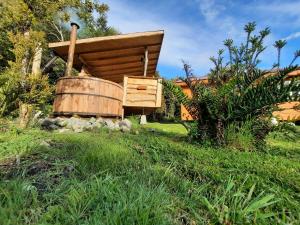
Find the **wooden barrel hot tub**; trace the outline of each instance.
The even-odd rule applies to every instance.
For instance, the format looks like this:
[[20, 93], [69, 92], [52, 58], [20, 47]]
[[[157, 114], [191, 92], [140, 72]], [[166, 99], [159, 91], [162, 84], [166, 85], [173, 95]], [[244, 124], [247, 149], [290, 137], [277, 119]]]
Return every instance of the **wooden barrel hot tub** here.
[[93, 77], [82, 77], [78, 76], [76, 77], [63, 77], [58, 80], [56, 87], [56, 96], [54, 101], [53, 110], [53, 114], [56, 116], [69, 116], [73, 115], [88, 116], [121, 117], [122, 115], [123, 87], [116, 83], [106, 80]]

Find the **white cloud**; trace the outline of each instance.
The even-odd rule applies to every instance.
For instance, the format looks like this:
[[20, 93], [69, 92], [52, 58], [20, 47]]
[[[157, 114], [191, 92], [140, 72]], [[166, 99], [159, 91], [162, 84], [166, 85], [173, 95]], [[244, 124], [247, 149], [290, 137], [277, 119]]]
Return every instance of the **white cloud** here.
[[205, 73], [202, 71], [208, 71], [210, 66], [209, 57], [215, 54], [218, 48], [217, 44], [221, 44], [220, 37], [213, 34], [208, 30], [199, 28], [191, 24], [187, 24], [183, 19], [182, 22], [176, 22], [162, 16], [158, 12], [157, 14], [149, 13], [147, 9], [141, 8], [134, 8], [132, 6], [120, 1], [107, 1], [110, 7], [110, 11], [108, 15], [110, 25], [118, 29], [123, 33], [157, 30], [163, 29], [165, 31], [165, 35], [160, 57], [159, 63], [169, 66], [173, 66], [177, 68], [182, 68], [181, 60], [183, 59], [193, 65], [196, 73]]
[[211, 21], [218, 17], [223, 10], [225, 10], [225, 6], [220, 4], [218, 4], [213, 0], [196, 0], [197, 4], [198, 3], [201, 14], [204, 16], [205, 20], [210, 21]]
[[288, 40], [292, 40], [300, 37], [300, 32], [296, 32], [294, 33], [293, 33], [289, 35], [285, 38], [283, 39]]
[[[108, 15], [110, 25], [118, 29], [123, 33], [157, 30], [163, 29], [165, 32], [165, 36], [159, 62], [161, 64], [178, 68], [182, 68], [181, 60], [185, 60], [191, 64], [196, 73], [201, 74], [208, 72], [211, 65], [208, 57], [215, 55], [218, 49], [222, 47], [222, 42], [228, 35], [232, 36], [237, 34], [236, 28], [233, 24], [233, 21], [229, 18], [218, 19], [211, 14], [211, 15], [206, 14], [207, 18], [211, 20], [209, 24], [215, 24], [210, 27], [218, 27], [212, 32], [208, 26], [202, 26], [201, 22], [196, 21], [192, 24], [188, 23], [183, 20], [175, 22], [176, 17], [172, 17], [172, 11], [168, 12], [168, 16], [156, 11], [149, 12], [149, 10], [142, 7], [132, 6], [129, 4], [119, 0], [106, 0], [110, 7], [110, 11]], [[208, 4], [205, 8], [213, 7]], [[219, 13], [215, 12], [213, 13], [216, 15]]]
[[[170, 66], [178, 69], [182, 68], [182, 59], [190, 63], [197, 74], [203, 75], [208, 72], [211, 65], [209, 57], [215, 55], [218, 49], [223, 47], [223, 40], [227, 38], [231, 38], [235, 40], [237, 44], [246, 38], [242, 28], [247, 21], [259, 18], [258, 25], [266, 26], [265, 22], [269, 17], [273, 17], [280, 13], [280, 6], [274, 3], [265, 4], [250, 3], [244, 6], [243, 2], [232, 2], [216, 0], [188, 0], [189, 7], [198, 11], [198, 15], [193, 15], [189, 18], [189, 12], [184, 12], [184, 3], [180, 3], [181, 9], [169, 7], [168, 2], [158, 1], [156, 6], [150, 8], [149, 3], [136, 3], [130, 1], [116, 0], [105, 0], [110, 7], [110, 11], [108, 15], [109, 24], [124, 33], [159, 30], [164, 29], [165, 35], [159, 63], [161, 65]], [[272, 34], [266, 40], [266, 44], [269, 46], [262, 56], [264, 63], [268, 66], [273, 64], [275, 58], [276, 52], [272, 47], [273, 41], [279, 38]], [[290, 3], [282, 3], [282, 11], [286, 17], [291, 15], [295, 18], [300, 15], [295, 13], [295, 6]], [[286, 22], [287, 18], [283, 17], [280, 22], [282, 28], [282, 21]], [[235, 10], [241, 10], [235, 13], [231, 12], [233, 5]], [[247, 13], [252, 16], [244, 17], [243, 13]], [[300, 6], [300, 2], [295, 5]], [[172, 74], [173, 77], [178, 74]], [[258, 26], [258, 30], [262, 28]]]
[[278, 0], [272, 0], [274, 1], [262, 2], [264, 1], [254, 4], [250, 4], [249, 8], [252, 11], [256, 10], [254, 11], [258, 14], [256, 15], [264, 16], [265, 22], [266, 22], [273, 26], [281, 26], [296, 27], [300, 27], [300, 13], [299, 15], [300, 1], [298, 0], [284, 0], [286, 1]]

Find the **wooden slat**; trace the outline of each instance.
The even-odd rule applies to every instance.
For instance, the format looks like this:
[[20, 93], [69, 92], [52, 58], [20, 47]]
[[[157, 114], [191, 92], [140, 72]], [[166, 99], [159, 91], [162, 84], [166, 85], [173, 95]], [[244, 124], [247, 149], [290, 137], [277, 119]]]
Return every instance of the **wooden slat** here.
[[[132, 76], [134, 74], [126, 73], [128, 74], [123, 74], [123, 76], [107, 77], [107, 78], [102, 76], [102, 77], [100, 76], [99, 78], [105, 79], [109, 79], [111, 81], [119, 84], [123, 82], [123, 78], [124, 76], [128, 76], [128, 75]], [[154, 73], [151, 74], [154, 76]], [[138, 76], [140, 74], [139, 72]]]
[[[135, 89], [136, 90], [139, 85], [140, 84], [127, 84], [128, 91], [130, 89]], [[147, 88], [147, 90], [156, 90], [157, 88], [157, 86], [155, 85], [149, 85], [148, 83]]]
[[[81, 55], [87, 60], [92, 60], [111, 59], [117, 57], [135, 56], [142, 55], [143, 55], [144, 51], [144, 45], [143, 47], [131, 48], [119, 49], [115, 50], [103, 51], [99, 51], [91, 53], [92, 52], [86, 53], [82, 53]], [[160, 51], [161, 45], [152, 45], [147, 48], [149, 48], [149, 52], [154, 53], [159, 53]]]
[[137, 84], [141, 85], [139, 84], [152, 85], [157, 85], [157, 80], [155, 79], [156, 80], [146, 79], [137, 79], [129, 78], [128, 80], [128, 84]]
[[[141, 62], [131, 62], [133, 63], [119, 64], [115, 65], [101, 66], [93, 66], [93, 71], [102, 72], [107, 72], [117, 70], [123, 69], [136, 68], [141, 68], [141, 64], [142, 65], [144, 64]], [[149, 67], [152, 66], [152, 69], [155, 64], [155, 62], [151, 62], [151, 65], [150, 63]]]
[[[141, 101], [138, 101], [134, 102], [126, 102], [126, 105], [123, 105], [129, 107], [129, 106], [142, 107], [155, 107], [155, 101], [148, 101], [150, 102], [144, 101], [143, 103], [143, 101], [139, 102]], [[142, 104], [140, 103], [142, 102]]]
[[144, 94], [141, 93], [137, 95], [135, 92], [135, 94], [127, 93], [127, 97], [128, 101], [134, 101], [132, 102], [141, 100], [148, 101], [154, 101], [155, 103], [156, 99], [156, 95], [150, 95], [146, 94], [148, 93]]
[[[120, 40], [125, 41], [125, 43], [132, 41], [140, 42], [143, 41], [145, 42], [146, 40], [150, 41], [154, 39], [155, 40], [157, 39], [157, 35], [163, 35], [164, 33], [161, 29], [160, 31], [140, 32], [133, 33], [127, 34], [116, 35], [110, 36], [96, 37], [76, 40], [76, 44], [78, 45], [93, 44], [99, 44], [99, 42], [105, 43], [109, 43], [113, 42]], [[66, 41], [62, 42], [50, 43], [49, 46], [51, 48], [56, 48], [68, 46], [70, 45], [70, 41]]]
[[[151, 78], [137, 77], [126, 77], [126, 85], [124, 82], [124, 92], [126, 92], [126, 97], [123, 102], [124, 106], [131, 107], [149, 107], [156, 108], [161, 106], [161, 96], [157, 100], [158, 95], [161, 95], [161, 90], [157, 90], [158, 87], [161, 88], [161, 79], [154, 78], [150, 79]], [[140, 90], [137, 88], [142, 85], [146, 87], [146, 89]]]
[[[141, 74], [142, 70], [139, 68], [126, 68], [128, 69], [124, 69], [111, 71], [102, 72], [98, 71], [93, 72], [92, 75], [99, 76], [106, 76], [121, 75], [119, 76], [128, 75], [128, 76], [131, 74], [128, 74], [134, 72], [138, 75], [133, 75], [135, 76], [139, 76]], [[150, 67], [152, 68], [148, 68], [148, 73], [152, 73], [152, 76], [150, 77], [153, 77], [155, 73], [154, 66]]]
[[[92, 60], [86, 61], [86, 65], [87, 64], [90, 66], [96, 66], [94, 67], [100, 66], [115, 65], [128, 63], [135, 62], [143, 62], [143, 56], [141, 55], [135, 55], [133, 56], [124, 56], [112, 58], [106, 59], [96, 60]], [[158, 58], [158, 53], [153, 53], [155, 54], [149, 54], [149, 61], [151, 61], [156, 62], [157, 56]]]
[[124, 77], [123, 86], [124, 84], [123, 88], [124, 86], [123, 102], [123, 106], [124, 105], [126, 104], [127, 94], [127, 87], [128, 77]]
[[127, 93], [130, 94], [146, 94], [153, 95], [157, 95], [157, 91], [156, 88], [154, 89], [140, 90], [127, 88]]
[[[128, 68], [126, 69], [116, 70], [104, 72], [98, 71], [94, 71], [93, 74], [94, 76], [101, 77], [113, 77], [115, 75], [119, 75], [123, 80], [123, 76], [126, 75], [131, 75], [131, 73], [135, 73], [134, 76], [142, 75], [140, 74], [142, 73], [141, 69], [137, 68]], [[150, 69], [149, 67], [148, 73], [154, 75], [155, 71], [153, 65]]]
[[156, 107], [161, 107], [162, 91], [162, 79], [158, 79], [157, 82], [157, 86], [156, 101]]

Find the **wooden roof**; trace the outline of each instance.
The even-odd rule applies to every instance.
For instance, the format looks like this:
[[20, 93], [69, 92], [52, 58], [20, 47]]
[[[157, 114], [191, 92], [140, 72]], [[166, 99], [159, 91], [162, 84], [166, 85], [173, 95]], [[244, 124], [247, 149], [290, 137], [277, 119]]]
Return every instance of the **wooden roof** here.
[[[81, 68], [84, 64], [88, 69], [89, 73], [93, 76], [117, 82], [122, 82], [124, 75], [133, 76], [142, 76], [144, 69], [144, 57], [146, 46], [148, 49], [148, 63], [147, 76], [150, 77], [154, 76], [156, 69], [160, 52], [164, 34], [164, 31], [154, 31], [150, 32], [144, 32], [118, 35], [83, 39], [78, 39], [76, 42], [73, 67], [80, 71]], [[68, 50], [70, 42], [68, 41], [62, 42], [50, 43], [49, 48], [53, 49], [56, 55], [67, 61]]]
[[297, 68], [297, 69], [289, 73], [288, 76], [289, 78], [296, 77], [300, 77], [300, 68]]
[[[296, 78], [296, 77], [300, 77], [300, 68], [295, 68], [297, 69], [291, 72], [287, 75], [287, 79]], [[208, 82], [208, 76], [203, 76], [205, 77], [196, 77], [192, 79], [197, 80], [205, 84], [209, 83]], [[187, 84], [183, 81], [179, 79], [175, 81], [176, 84], [183, 88], [187, 88]], [[269, 74], [273, 73], [273, 72], [272, 70]]]

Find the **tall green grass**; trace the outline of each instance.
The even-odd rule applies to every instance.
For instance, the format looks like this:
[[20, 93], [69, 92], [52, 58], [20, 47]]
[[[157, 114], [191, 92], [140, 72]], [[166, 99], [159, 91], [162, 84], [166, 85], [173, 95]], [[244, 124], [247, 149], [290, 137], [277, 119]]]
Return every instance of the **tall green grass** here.
[[[297, 224], [300, 220], [299, 210], [300, 206], [300, 188], [299, 141], [294, 142], [296, 146], [284, 144], [288, 141], [270, 138], [268, 152], [242, 152], [229, 149], [218, 149], [189, 144], [182, 140], [182, 135], [178, 136], [170, 132], [153, 132], [143, 128], [138, 135], [104, 131], [96, 133], [67, 134], [51, 133], [35, 130], [0, 133], [0, 219], [0, 224], [248, 224]], [[283, 154], [284, 150], [278, 151], [280, 142], [290, 154]]]

